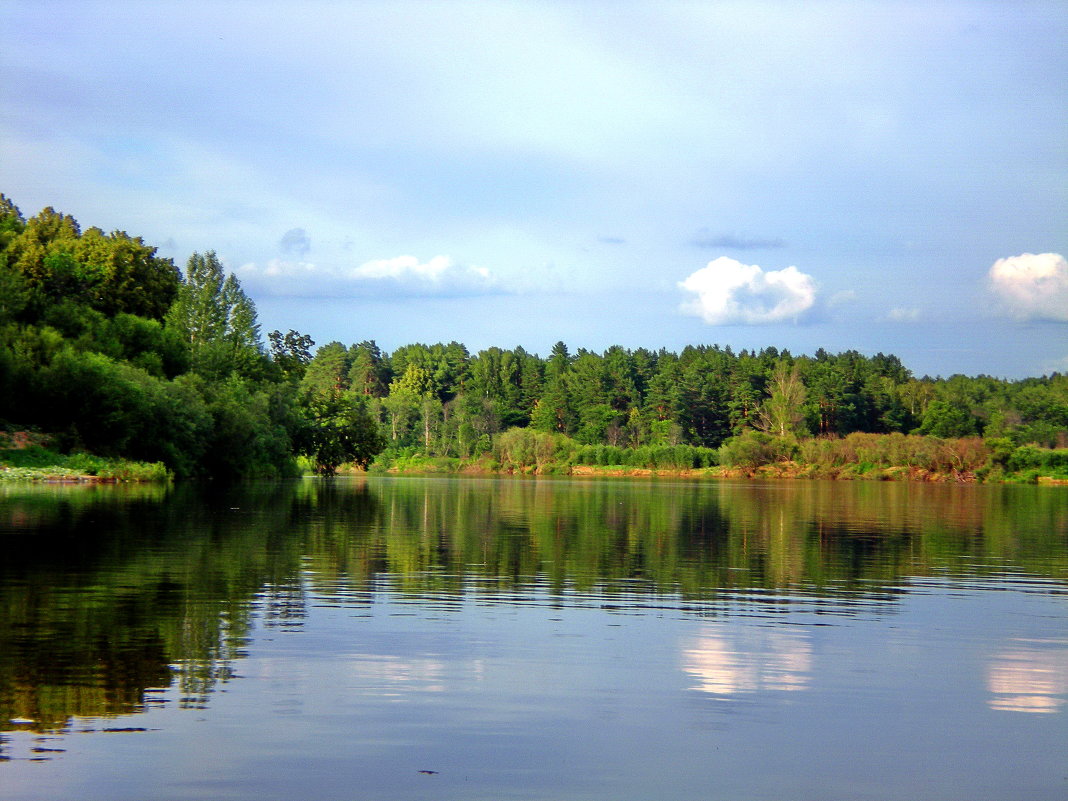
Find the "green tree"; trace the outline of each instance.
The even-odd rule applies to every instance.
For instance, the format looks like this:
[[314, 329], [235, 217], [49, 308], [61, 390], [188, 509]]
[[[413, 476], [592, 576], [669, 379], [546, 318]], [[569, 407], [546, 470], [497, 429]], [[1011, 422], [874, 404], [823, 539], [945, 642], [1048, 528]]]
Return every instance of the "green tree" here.
[[800, 364], [795, 362], [792, 366], [784, 359], [776, 363], [768, 384], [770, 395], [761, 406], [759, 416], [761, 430], [780, 437], [803, 433], [804, 407], [806, 392], [800, 373]]
[[180, 273], [171, 261], [156, 256], [156, 249], [122, 231], [116, 231], [106, 235], [98, 228], [89, 228], [76, 242], [72, 254], [79, 268], [77, 277], [92, 306], [108, 315], [125, 312], [154, 319], [162, 319], [176, 297], [180, 284]]
[[541, 396], [536, 403], [531, 416], [531, 426], [539, 430], [552, 433], [562, 433], [567, 434], [573, 432], [575, 417], [563, 375], [552, 373], [547, 379]]
[[305, 398], [306, 424], [299, 438], [298, 450], [311, 458], [316, 472], [321, 475], [333, 475], [341, 464], [352, 463], [364, 470], [385, 445], [375, 422], [367, 409], [366, 399], [348, 391], [336, 393], [312, 391]]
[[920, 429], [920, 433], [941, 438], [957, 438], [973, 436], [977, 433], [975, 419], [967, 410], [958, 405], [946, 400], [934, 400], [927, 406]]
[[642, 417], [644, 428], [648, 433], [649, 444], [658, 445], [676, 445], [682, 441], [682, 429], [678, 422], [682, 412], [682, 399], [679, 375], [678, 359], [674, 355], [664, 353], [658, 362], [658, 371], [649, 379]]
[[425, 423], [430, 412], [424, 409], [424, 402], [427, 398], [434, 397], [434, 381], [429, 371], [410, 360], [403, 374], [391, 382], [389, 394], [382, 402], [389, 418], [390, 439], [395, 445], [414, 444], [410, 442], [412, 425], [422, 413]]
[[308, 364], [301, 382], [302, 391], [322, 395], [337, 396], [350, 388], [349, 377], [351, 367], [349, 350], [340, 342], [334, 341], [320, 347], [313, 358]]
[[350, 349], [351, 366], [349, 376], [350, 385], [357, 393], [370, 397], [383, 397], [387, 394], [391, 376], [389, 366], [383, 354], [373, 339], [359, 343]]
[[23, 224], [16, 208], [9, 201], [0, 203], [0, 245], [4, 249], [3, 263], [21, 275], [35, 294], [35, 303], [38, 312], [61, 299], [73, 300], [88, 305], [108, 315], [125, 312], [160, 320], [175, 298], [180, 282], [179, 272], [170, 260], [158, 257], [154, 248], [120, 230], [106, 235], [100, 229], [92, 227], [83, 234], [76, 220], [49, 207]]
[[308, 365], [312, 361], [311, 349], [315, 344], [311, 337], [291, 329], [287, 334], [283, 335], [277, 330], [271, 331], [268, 335], [271, 359], [279, 370], [284, 380], [298, 383], [303, 377]]
[[20, 210], [6, 195], [0, 193], [0, 266], [6, 265], [8, 248], [13, 240], [24, 230], [26, 222]]
[[828, 357], [818, 359], [808, 366], [807, 374], [809, 422], [811, 430], [822, 435], [846, 433], [853, 409], [846, 375], [833, 360]]
[[728, 405], [729, 417], [732, 432], [736, 435], [747, 429], [758, 427], [760, 422], [759, 412], [767, 380], [767, 376], [758, 360], [742, 351], [732, 364], [728, 381], [730, 389]]
[[190, 347], [193, 369], [209, 379], [219, 380], [234, 372], [247, 377], [257, 376], [264, 361], [255, 306], [241, 288], [238, 280], [231, 274], [227, 274], [215, 253], [210, 251], [205, 254], [194, 253], [188, 261], [185, 279], [165, 319], [166, 325], [177, 333]]
[[694, 445], [717, 448], [730, 433], [729, 376], [729, 361], [726, 355], [717, 349], [694, 352], [682, 365], [679, 391], [680, 412], [678, 420], [688, 442]]

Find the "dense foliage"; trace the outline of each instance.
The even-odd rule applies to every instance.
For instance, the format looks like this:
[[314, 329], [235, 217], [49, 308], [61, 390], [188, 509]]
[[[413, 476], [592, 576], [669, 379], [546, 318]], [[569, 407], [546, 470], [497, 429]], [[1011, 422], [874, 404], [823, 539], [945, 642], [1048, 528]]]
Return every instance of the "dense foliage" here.
[[984, 441], [985, 461], [1007, 470], [1063, 469], [1049, 449], [1068, 447], [1068, 376], [1059, 374], [1011, 382], [990, 377], [915, 378], [893, 355], [865, 356], [855, 351], [798, 356], [772, 347], [757, 351], [694, 345], [677, 352], [612, 347], [601, 354], [557, 343], [546, 358], [523, 350], [492, 347], [472, 355], [461, 343], [411, 344], [386, 354], [372, 340], [350, 345], [331, 341], [312, 354], [313, 341], [299, 332], [271, 332], [264, 348], [254, 305], [212, 252], [192, 255], [183, 273], [136, 237], [79, 228], [76, 220], [48, 208], [28, 220], [0, 194], [0, 423], [57, 433], [58, 447], [165, 464], [179, 475], [237, 476], [285, 473], [302, 452], [318, 472], [331, 473], [344, 462], [365, 466], [385, 447], [385, 459], [425, 458], [474, 459], [484, 455], [504, 466], [568, 462], [681, 468], [801, 457], [811, 464], [833, 464], [857, 450], [853, 445], [825, 443], [857, 433], [899, 436], [878, 446], [918, 464], [939, 460], [915, 455], [936, 446], [919, 440]]
[[57, 448], [164, 465], [179, 476], [231, 477], [286, 474], [295, 471], [295, 456], [303, 452], [315, 458], [326, 448], [332, 461], [366, 461], [382, 447], [374, 426], [355, 393], [344, 403], [345, 430], [325, 429], [315, 394], [302, 391], [300, 380], [309, 358], [310, 340], [295, 333], [272, 333], [273, 355], [263, 347], [255, 306], [213, 253], [192, 254], [183, 273], [140, 240], [120, 232], [104, 235], [98, 228], [82, 232], [74, 219], [48, 208], [27, 221], [7, 198], [0, 195], [0, 422], [11, 428], [33, 428], [53, 433]]
[[[466, 460], [485, 455], [505, 469], [574, 464], [619, 465], [682, 469], [719, 463], [745, 467], [788, 459], [828, 468], [854, 456], [865, 465], [906, 466], [935, 471], [973, 472], [977, 464], [1012, 470], [1018, 465], [1060, 465], [1047, 449], [1068, 447], [1068, 376], [1060, 374], [1011, 382], [990, 377], [915, 378], [893, 355], [864, 356], [854, 351], [798, 356], [771, 347], [757, 352], [710, 346], [689, 346], [680, 353], [613, 347], [601, 354], [583, 350], [573, 354], [560, 342], [546, 359], [518, 349], [489, 348], [471, 356], [461, 344], [408, 345], [386, 355], [371, 340], [347, 347], [336, 342], [323, 347], [308, 366], [308, 380], [365, 395], [388, 447], [384, 458], [400, 462], [415, 455]], [[1024, 446], [1047, 455], [1011, 458], [1009, 452]], [[870, 434], [868, 449], [858, 452], [853, 434]]]

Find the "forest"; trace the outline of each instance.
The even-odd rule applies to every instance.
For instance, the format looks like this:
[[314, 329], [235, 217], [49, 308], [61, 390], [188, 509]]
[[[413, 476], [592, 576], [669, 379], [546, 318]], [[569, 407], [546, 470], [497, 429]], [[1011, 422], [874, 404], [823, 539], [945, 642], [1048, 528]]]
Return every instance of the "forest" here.
[[316, 343], [298, 331], [261, 333], [254, 303], [213, 252], [192, 254], [183, 270], [137, 236], [80, 227], [76, 219], [48, 207], [27, 220], [8, 197], [0, 195], [0, 430], [0, 461], [17, 465], [16, 438], [31, 439], [30, 452], [64, 455], [83, 467], [97, 457], [147, 465], [179, 478], [284, 476], [306, 469], [329, 475], [343, 465], [373, 469], [464, 468], [538, 472], [569, 471], [576, 465], [644, 467], [681, 470], [724, 466], [747, 470], [784, 462], [819, 467], [820, 475], [898, 467], [992, 479], [1007, 475], [1068, 477], [1068, 374], [1011, 381], [985, 376], [915, 377], [895, 355], [850, 352], [797, 355], [771, 346], [755, 352], [711, 345], [688, 346], [680, 352], [613, 346], [600, 353], [556, 343], [546, 357], [518, 348], [491, 347], [472, 354], [461, 343], [409, 344], [386, 353], [373, 341]]

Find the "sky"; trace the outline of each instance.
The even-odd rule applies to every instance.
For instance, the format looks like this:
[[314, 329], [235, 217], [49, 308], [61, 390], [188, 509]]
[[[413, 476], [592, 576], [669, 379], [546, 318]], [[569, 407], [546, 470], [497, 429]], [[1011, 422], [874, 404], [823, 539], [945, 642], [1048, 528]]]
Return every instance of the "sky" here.
[[405, 344], [459, 341], [471, 349], [521, 346], [544, 356], [559, 339], [572, 349], [722, 347], [895, 353], [916, 376], [962, 374], [1019, 378], [1068, 371], [1068, 8], [1065, 2], [491, 2], [64, 2], [0, 0], [0, 189], [29, 217], [49, 205], [87, 227], [128, 231], [183, 267], [192, 253], [214, 250], [256, 303], [264, 331], [298, 329], [320, 344], [374, 339], [387, 352]]

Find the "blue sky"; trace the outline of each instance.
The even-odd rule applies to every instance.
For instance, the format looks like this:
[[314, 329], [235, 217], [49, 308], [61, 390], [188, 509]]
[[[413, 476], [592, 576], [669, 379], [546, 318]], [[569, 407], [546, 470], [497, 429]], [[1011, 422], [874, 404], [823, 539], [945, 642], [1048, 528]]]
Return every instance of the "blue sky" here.
[[3, 2], [0, 8], [0, 187], [28, 216], [50, 204], [83, 224], [139, 235], [182, 266], [193, 251], [216, 250], [257, 303], [264, 330], [297, 328], [320, 342], [374, 339], [387, 350], [412, 342], [461, 341], [471, 349], [520, 345], [545, 355], [556, 340], [599, 351], [610, 345], [678, 349], [688, 344], [895, 352], [916, 375], [963, 373], [1018, 377], [1068, 369], [1068, 5], [1062, 2], [648, 2], [348, 2]]

